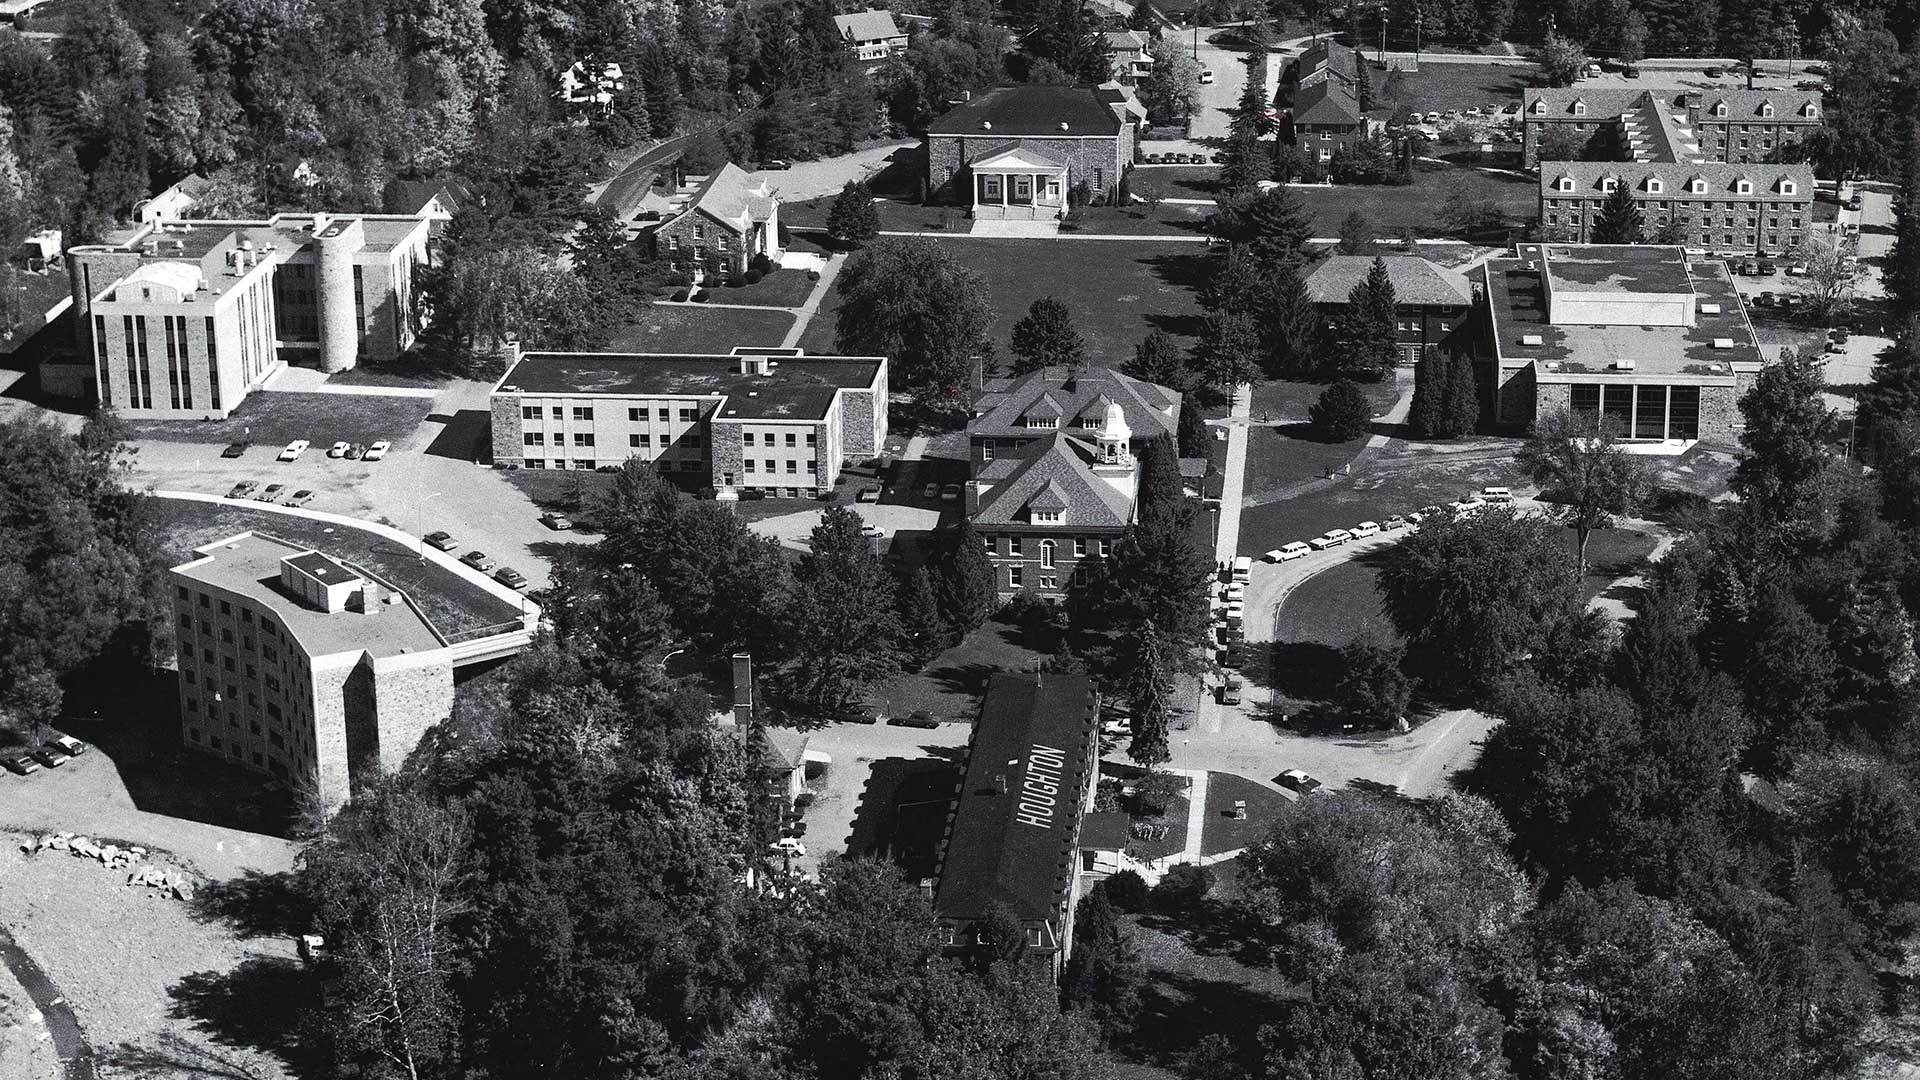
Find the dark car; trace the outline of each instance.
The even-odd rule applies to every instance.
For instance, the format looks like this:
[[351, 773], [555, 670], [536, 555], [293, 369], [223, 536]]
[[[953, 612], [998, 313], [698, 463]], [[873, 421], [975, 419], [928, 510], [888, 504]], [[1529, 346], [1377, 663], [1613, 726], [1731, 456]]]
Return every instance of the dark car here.
[[231, 489], [227, 496], [228, 499], [243, 499], [250, 495], [258, 486], [256, 481], [246, 480], [238, 483]]
[[1300, 770], [1292, 769], [1283, 772], [1278, 778], [1278, 784], [1304, 795], [1309, 795], [1322, 786], [1321, 782]]
[[1762, 307], [1771, 307], [1775, 305], [1777, 297], [1772, 291], [1762, 291], [1756, 298], [1756, 303]]
[[1743, 262], [1740, 266], [1739, 272], [1744, 276], [1758, 276], [1760, 272], [1760, 265], [1758, 261], [1750, 259]]
[[221, 452], [222, 458], [238, 458], [243, 456], [250, 446], [250, 442], [240, 441], [228, 445]]
[[1776, 274], [1778, 270], [1777, 264], [1769, 260], [1762, 260], [1758, 265], [1759, 272], [1763, 275], [1770, 276]]
[[830, 711], [827, 718], [834, 722], [873, 725], [878, 723], [878, 711], [871, 704], [855, 702], [841, 706]]
[[268, 485], [255, 497], [256, 501], [270, 502], [274, 501], [286, 490], [284, 484], [274, 483]]
[[24, 756], [10, 757], [0, 761], [10, 771], [23, 776], [39, 770], [40, 766], [30, 757]]
[[1836, 344], [1843, 345], [1848, 341], [1850, 336], [1848, 330], [1844, 328], [1834, 328], [1829, 331], [1829, 339]]
[[1710, 78], [1720, 78], [1724, 73], [1723, 69], [1717, 66], [1710, 66], [1704, 69], [1704, 74]]
[[492, 574], [498, 582], [514, 590], [524, 590], [529, 583], [528, 579], [518, 571], [510, 567], [501, 567]]
[[897, 716], [889, 719], [888, 724], [894, 726], [900, 726], [924, 729], [936, 729], [939, 725], [939, 721], [926, 710], [917, 710], [906, 716]]
[[573, 529], [573, 523], [564, 516], [552, 513], [545, 513], [540, 516], [539, 521], [551, 530], [560, 531], [566, 531]]
[[47, 768], [58, 768], [68, 760], [68, 756], [58, 751], [45, 748], [41, 748], [32, 752], [31, 757]]
[[460, 561], [474, 569], [484, 573], [493, 570], [496, 564], [482, 550], [471, 550], [461, 557]]
[[423, 538], [427, 544], [441, 551], [450, 551], [458, 547], [458, 541], [444, 530], [429, 533]]
[[352, 460], [360, 460], [365, 454], [365, 446], [357, 443], [350, 446], [345, 453], [345, 458]]

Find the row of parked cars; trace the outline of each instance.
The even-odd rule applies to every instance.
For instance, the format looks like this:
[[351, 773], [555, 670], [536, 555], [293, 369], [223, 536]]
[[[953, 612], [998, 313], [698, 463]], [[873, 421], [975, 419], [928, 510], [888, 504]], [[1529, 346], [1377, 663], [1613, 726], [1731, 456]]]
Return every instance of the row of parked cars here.
[[87, 748], [84, 743], [64, 735], [55, 738], [26, 754], [0, 759], [0, 763], [9, 771], [24, 777], [43, 768], [58, 768], [69, 760], [85, 753]]
[[[337, 440], [326, 452], [327, 457], [354, 460], [379, 461], [392, 449], [390, 441], [380, 440], [369, 445]], [[279, 462], [297, 461], [312, 445], [309, 440], [296, 439], [286, 445], [277, 456]], [[222, 458], [236, 459], [244, 456], [253, 444], [247, 440], [241, 440], [227, 445], [221, 453]]]
[[1351, 529], [1335, 529], [1304, 542], [1291, 542], [1263, 554], [1263, 562], [1278, 563], [1304, 557], [1314, 551], [1327, 550], [1355, 540], [1418, 526], [1423, 521], [1446, 511], [1462, 514], [1476, 513], [1490, 505], [1506, 505], [1514, 502], [1511, 490], [1504, 487], [1487, 487], [1444, 506], [1431, 505], [1405, 515], [1393, 515], [1380, 522], [1369, 520], [1358, 523]]
[[[481, 573], [491, 573], [495, 580], [515, 590], [524, 590], [529, 582], [522, 573], [510, 567], [499, 565], [482, 550], [472, 549], [459, 558], [460, 562]], [[422, 541], [438, 550], [449, 553], [459, 548], [460, 542], [445, 530], [436, 530], [425, 535]], [[567, 521], [565, 528], [571, 528], [571, 523]]]
[[236, 500], [247, 499], [293, 507], [303, 506], [312, 500], [314, 493], [311, 489], [297, 489], [288, 494], [286, 485], [279, 483], [268, 483], [263, 489], [257, 481], [244, 480], [234, 485], [227, 494], [227, 498]]
[[[1209, 160], [1205, 154], [1182, 152], [1143, 154], [1140, 161], [1145, 164], [1207, 164]], [[1218, 163], [1223, 156], [1216, 152], [1212, 157], [1213, 162]]]

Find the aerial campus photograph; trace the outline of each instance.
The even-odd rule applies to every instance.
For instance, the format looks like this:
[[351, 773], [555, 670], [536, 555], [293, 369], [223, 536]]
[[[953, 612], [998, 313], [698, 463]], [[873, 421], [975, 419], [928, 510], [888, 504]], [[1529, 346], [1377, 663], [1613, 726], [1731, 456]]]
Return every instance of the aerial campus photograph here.
[[0, 0], [0, 1080], [1920, 1080], [1920, 2], [1905, 0]]

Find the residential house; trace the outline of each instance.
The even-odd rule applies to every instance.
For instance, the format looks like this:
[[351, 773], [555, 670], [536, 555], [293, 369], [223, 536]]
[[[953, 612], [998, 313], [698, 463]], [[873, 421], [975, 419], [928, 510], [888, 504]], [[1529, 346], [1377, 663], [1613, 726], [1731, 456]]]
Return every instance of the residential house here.
[[1110, 29], [1102, 31], [1103, 47], [1109, 59], [1112, 78], [1126, 86], [1142, 84], [1151, 76], [1155, 59], [1147, 49], [1148, 39], [1146, 35], [1132, 29]]
[[[1386, 267], [1395, 297], [1396, 334], [1403, 363], [1416, 364], [1429, 348], [1457, 345], [1470, 348], [1465, 336], [1475, 300], [1474, 290], [1465, 274], [1416, 256], [1388, 255], [1379, 257]], [[1333, 255], [1317, 265], [1304, 281], [1306, 292], [1331, 324], [1337, 321], [1355, 287], [1366, 279], [1374, 261], [1373, 256]]]
[[1182, 396], [1171, 390], [1098, 366], [1075, 374], [1061, 368], [1043, 369], [1021, 377], [1005, 389], [981, 394], [968, 427], [971, 481], [967, 490], [967, 512], [994, 565], [998, 591], [1003, 600], [1024, 592], [1052, 601], [1062, 600], [1086, 561], [1108, 557], [1116, 540], [1134, 520], [1138, 475], [1137, 455], [1153, 438], [1176, 436]]
[[729, 161], [707, 178], [686, 197], [679, 210], [653, 230], [653, 241], [657, 254], [698, 277], [721, 278], [743, 274], [761, 257], [776, 265], [782, 254], [779, 235], [779, 202], [762, 179], [756, 179]]
[[456, 181], [448, 182], [425, 180], [395, 180], [388, 185], [382, 197], [387, 213], [426, 218], [442, 225], [451, 220], [453, 216], [471, 196], [465, 185]]
[[156, 195], [136, 203], [133, 208], [135, 220], [140, 224], [149, 225], [159, 222], [180, 220], [196, 204], [196, 200], [210, 188], [211, 182], [205, 177], [195, 174], [183, 178]]
[[880, 9], [833, 16], [835, 26], [859, 62], [873, 64], [894, 56], [904, 55], [908, 46], [908, 35], [896, 23], [890, 11]]
[[930, 123], [923, 141], [928, 165], [927, 194], [929, 201], [961, 202], [978, 218], [1043, 220], [1063, 215], [1071, 189], [1084, 183], [1093, 199], [1111, 199], [1135, 159], [1139, 120], [1123, 100], [1108, 101], [1098, 87], [1025, 84], [997, 87], [970, 98]]
[[871, 459], [883, 449], [888, 429], [888, 363], [885, 357], [812, 357], [796, 349], [739, 347], [727, 354], [686, 355], [522, 352], [511, 342], [505, 351], [506, 371], [490, 396], [494, 464], [537, 469], [592, 470], [637, 459], [653, 463], [662, 475], [730, 500], [746, 490], [792, 496], [832, 493], [844, 462]]
[[1742, 301], [1722, 259], [1693, 257], [1677, 246], [1518, 244], [1512, 257], [1489, 260], [1475, 271], [1488, 304], [1480, 355], [1492, 393], [1492, 414], [1496, 422], [1520, 429], [1548, 410], [1570, 409], [1595, 421], [1609, 418], [1625, 438], [1646, 452], [1679, 454], [1699, 440], [1733, 446], [1743, 425], [1737, 404], [1766, 363]]

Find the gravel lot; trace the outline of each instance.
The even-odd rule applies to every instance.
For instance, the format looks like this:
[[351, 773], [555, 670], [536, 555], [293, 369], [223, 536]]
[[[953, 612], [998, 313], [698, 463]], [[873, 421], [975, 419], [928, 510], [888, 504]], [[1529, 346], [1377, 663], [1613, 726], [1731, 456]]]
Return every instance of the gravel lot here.
[[61, 1075], [60, 1062], [39, 1013], [18, 981], [5, 968], [0, 968], [0, 1074], [15, 1080], [57, 1080]]
[[19, 850], [20, 833], [0, 833], [0, 920], [67, 996], [102, 1061], [101, 1076], [186, 1075], [274, 1078], [295, 1075], [286, 1060], [257, 1046], [281, 1041], [265, 1003], [285, 1006], [297, 1001], [300, 969], [283, 937], [237, 942], [223, 923], [198, 919], [190, 905], [126, 886], [120, 874], [63, 853], [25, 857]]

